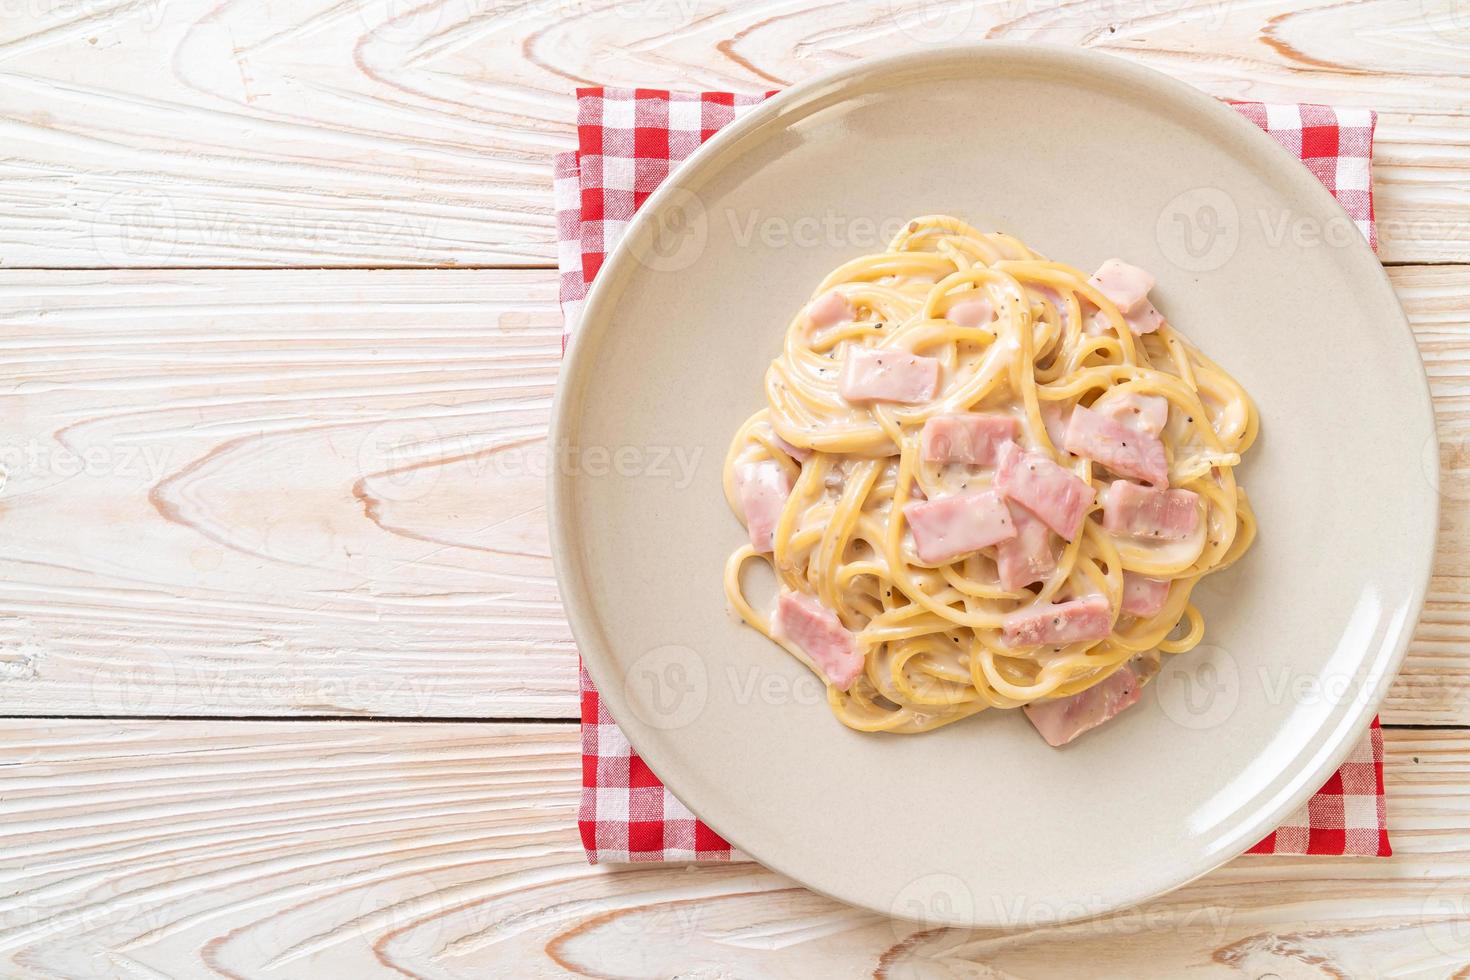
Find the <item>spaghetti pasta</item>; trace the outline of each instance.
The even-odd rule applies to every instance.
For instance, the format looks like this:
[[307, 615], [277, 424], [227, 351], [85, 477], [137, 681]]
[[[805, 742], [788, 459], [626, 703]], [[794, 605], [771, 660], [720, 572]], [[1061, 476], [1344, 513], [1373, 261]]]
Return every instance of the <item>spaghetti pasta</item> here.
[[[1093, 277], [1043, 257], [1009, 235], [979, 232], [951, 216], [931, 215], [913, 219], [883, 252], [847, 261], [827, 276], [792, 322], [765, 379], [766, 405], [739, 427], [724, 464], [724, 491], [752, 538], [729, 557], [724, 578], [729, 603], [744, 620], [808, 665], [826, 682], [829, 705], [839, 721], [858, 730], [909, 733], [933, 729], [990, 708], [1012, 708], [1080, 695], [1142, 658], [1184, 652], [1199, 643], [1205, 625], [1189, 597], [1200, 579], [1235, 562], [1252, 543], [1256, 524], [1233, 470], [1258, 433], [1257, 410], [1241, 386], [1176, 332], [1147, 300], [1148, 274], [1113, 260]], [[784, 598], [773, 613], [747, 596], [749, 561], [768, 561]], [[1132, 668], [1139, 686], [1149, 672]]]

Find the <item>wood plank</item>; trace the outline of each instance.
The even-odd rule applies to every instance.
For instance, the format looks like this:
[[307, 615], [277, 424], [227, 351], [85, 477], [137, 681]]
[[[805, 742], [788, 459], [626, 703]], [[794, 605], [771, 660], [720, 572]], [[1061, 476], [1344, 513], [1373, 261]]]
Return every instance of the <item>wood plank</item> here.
[[1385, 261], [1470, 261], [1470, 199], [1462, 191], [1470, 165], [1470, 83], [1463, 58], [1470, 22], [1455, 4], [1275, 0], [1247, 5], [1191, 0], [1159, 4], [1052, 4], [959, 0], [913, 6], [882, 0], [793, 5], [779, 0], [512, 2], [313, 0], [273, 5], [267, 18], [252, 4], [216, 4], [210, 0], [111, 0], [80, 4], [57, 1], [22, 5], [0, 21], [0, 123], [7, 156], [0, 168], [0, 262], [9, 267], [247, 265], [518, 264], [551, 262], [555, 252], [547, 166], [552, 151], [573, 145], [573, 87], [590, 83], [755, 90], [784, 86], [863, 56], [986, 37], [1085, 46], [1162, 69], [1222, 98], [1362, 104], [1382, 111], [1377, 189]]
[[544, 514], [547, 421], [560, 351], [560, 321], [548, 272], [297, 272], [111, 273], [0, 273], [0, 342], [8, 485], [0, 499], [0, 684], [6, 713], [275, 715], [363, 714], [460, 716], [571, 714], [576, 659], [554, 585]]
[[840, 906], [754, 864], [596, 868], [584, 864], [575, 829], [578, 739], [573, 726], [342, 722], [114, 722], [0, 721], [0, 972], [16, 980], [65, 976], [194, 977], [749, 977], [1116, 976], [1445, 977], [1470, 961], [1470, 733], [1388, 731], [1388, 811], [1397, 851], [1392, 859], [1243, 858], [1164, 898], [1122, 913], [1057, 927], [1055, 910], [1021, 900], [1007, 905], [1018, 928], [1004, 931], [931, 930]]
[[[9, 424], [0, 439], [9, 485], [0, 497], [0, 714], [286, 716], [575, 717], [575, 655], [554, 585], [543, 505], [546, 428], [560, 345], [553, 273], [542, 271], [0, 272], [0, 405]], [[1420, 267], [1391, 270], [1429, 365], [1441, 429], [1442, 533], [1430, 601], [1383, 717], [1391, 723], [1470, 724], [1470, 429], [1470, 268]]]

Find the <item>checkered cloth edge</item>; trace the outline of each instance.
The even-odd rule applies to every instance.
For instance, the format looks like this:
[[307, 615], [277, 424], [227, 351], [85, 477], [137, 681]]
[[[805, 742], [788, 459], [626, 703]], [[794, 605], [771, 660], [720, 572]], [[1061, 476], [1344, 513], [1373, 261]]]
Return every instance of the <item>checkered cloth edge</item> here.
[[563, 316], [563, 352], [566, 340], [579, 321], [590, 281], [583, 272], [581, 244], [580, 193], [580, 169], [575, 151], [556, 154], [553, 161], [553, 202], [556, 213], [560, 303]]
[[1365, 738], [1361, 739], [1343, 765], [1306, 804], [1296, 810], [1273, 832], [1246, 852], [1253, 854], [1287, 854], [1388, 856], [1391, 850], [1386, 823], [1384, 786], [1382, 733], [1379, 720], [1375, 717]]
[[[565, 342], [578, 323], [590, 283], [640, 205], [675, 167], [713, 133], [768, 96], [743, 96], [726, 93], [686, 93], [649, 89], [586, 88], [578, 90], [578, 150], [555, 156], [553, 174]], [[589, 863], [735, 860], [742, 856], [696, 817], [661, 783], [631, 748], [582, 669], [580, 674], [583, 774], [579, 827]], [[1231, 103], [1232, 107], [1303, 162], [1338, 201], [1376, 251], [1377, 244], [1371, 187], [1371, 159], [1376, 116], [1371, 110], [1302, 104]], [[1391, 853], [1385, 819], [1382, 736], [1376, 720], [1338, 772], [1316, 794], [1248, 853], [1385, 856]]]
[[636, 754], [602, 702], [584, 668], [580, 670], [583, 787], [579, 816], [579, 828], [589, 863], [665, 861], [721, 861], [741, 858], [726, 841], [696, 818], [664, 785]]

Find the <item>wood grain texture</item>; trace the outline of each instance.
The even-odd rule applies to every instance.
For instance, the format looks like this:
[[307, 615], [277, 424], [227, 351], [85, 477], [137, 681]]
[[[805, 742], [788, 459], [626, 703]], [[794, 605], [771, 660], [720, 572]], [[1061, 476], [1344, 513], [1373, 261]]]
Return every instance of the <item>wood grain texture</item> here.
[[9, 478], [0, 502], [0, 703], [5, 713], [277, 715], [353, 714], [470, 716], [574, 713], [575, 658], [554, 585], [544, 514], [547, 418], [561, 350], [551, 273], [454, 271], [0, 274], [0, 406], [5, 420], [0, 456]]
[[[546, 271], [0, 272], [1, 462], [10, 474], [0, 501], [0, 715], [91, 715], [576, 717], [576, 660], [555, 587], [543, 506], [547, 423], [561, 346], [553, 274]], [[1391, 270], [1425, 355], [1440, 423], [1442, 529], [1431, 597], [1383, 716], [1388, 723], [1470, 724], [1470, 299], [1470, 269], [1420, 267]], [[719, 465], [712, 451], [698, 465]]]
[[1470, 16], [1456, 0], [1267, 2], [1045, 3], [1028, 0], [857, 0], [849, 3], [793, 4], [777, 0], [304, 0], [262, 8], [239, 0], [38, 0], [17, 5], [0, 20], [0, 126], [6, 149], [0, 172], [0, 264], [10, 267], [547, 264], [555, 257], [547, 162], [553, 150], [573, 146], [573, 87], [591, 83], [758, 90], [786, 85], [865, 56], [984, 37], [1086, 46], [1161, 69], [1221, 98], [1363, 104], [1381, 110], [1377, 180], [1383, 258], [1389, 262], [1470, 261], [1470, 201], [1463, 189], [1470, 158], [1470, 84], [1463, 51], [1470, 42]]
[[579, 777], [575, 726], [347, 722], [93, 722], [0, 721], [0, 973], [13, 980], [83, 977], [643, 978], [1010, 977], [1446, 977], [1470, 965], [1470, 738], [1465, 733], [1387, 732], [1389, 811], [1397, 853], [1392, 859], [1244, 858], [1165, 898], [1125, 912], [1063, 926], [1053, 924], [1059, 911], [1020, 899], [1005, 904], [1017, 927], [1003, 932], [929, 929], [840, 906], [753, 864], [592, 868], [584, 863], [574, 826]]

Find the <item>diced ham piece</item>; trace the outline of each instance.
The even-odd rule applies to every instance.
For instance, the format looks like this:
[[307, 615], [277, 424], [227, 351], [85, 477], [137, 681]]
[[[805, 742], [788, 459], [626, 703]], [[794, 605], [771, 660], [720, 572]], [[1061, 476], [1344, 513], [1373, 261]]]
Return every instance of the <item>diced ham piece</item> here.
[[1192, 491], [1182, 489], [1156, 490], [1119, 480], [1111, 484], [1106, 496], [1103, 525], [1107, 533], [1156, 540], [1183, 540], [1192, 537], [1199, 525], [1198, 495]]
[[1032, 283], [1028, 287], [1033, 293], [1051, 303], [1058, 313], [1060, 323], [1064, 326], [1068, 325], [1070, 314], [1069, 306], [1058, 291], [1048, 286]]
[[1155, 308], [1151, 302], [1145, 299], [1135, 310], [1124, 315], [1125, 320], [1134, 334], [1140, 336], [1157, 331], [1165, 321], [1163, 315]]
[[1101, 464], [1116, 474], [1141, 480], [1165, 488], [1168, 482], [1168, 465], [1163, 444], [1157, 437], [1128, 428], [1115, 419], [1080, 405], [1073, 410], [1064, 441], [1064, 448], [1069, 452]]
[[798, 592], [783, 591], [779, 596], [773, 626], [776, 634], [801, 649], [822, 671], [833, 686], [845, 692], [863, 670], [864, 659], [857, 646], [855, 634], [843, 627], [838, 617], [814, 598]]
[[759, 552], [772, 552], [774, 531], [792, 489], [791, 481], [785, 469], [775, 460], [767, 459], [759, 462], [737, 464], [736, 475], [738, 492], [752, 546]]
[[1128, 428], [1155, 436], [1159, 435], [1167, 423], [1169, 408], [1169, 401], [1162, 396], [1138, 394], [1134, 392], [1115, 389], [1093, 403], [1092, 409], [1116, 420]]
[[1114, 258], [1107, 259], [1088, 282], [1116, 305], [1120, 312], [1126, 315], [1140, 307], [1155, 284], [1155, 279], [1147, 271]]
[[1014, 536], [1016, 529], [1006, 504], [994, 489], [965, 493], [909, 503], [904, 508], [904, 516], [912, 531], [916, 552], [921, 562], [936, 566]]
[[995, 486], [1003, 496], [1029, 510], [1054, 531], [1071, 542], [1080, 531], [1085, 517], [1095, 498], [1092, 487], [1069, 470], [1040, 453], [1024, 453], [1016, 443], [1009, 443], [1001, 448]]
[[952, 322], [963, 327], [977, 327], [991, 322], [994, 317], [994, 311], [990, 299], [983, 297], [963, 300], [951, 306], [945, 316]]
[[1122, 611], [1127, 614], [1143, 618], [1155, 616], [1161, 611], [1166, 603], [1170, 588], [1170, 581], [1157, 579], [1124, 570], [1123, 577]]
[[[1122, 316], [1133, 334], [1139, 336], [1157, 331], [1165, 321], [1164, 317], [1148, 300], [1144, 300], [1137, 309]], [[1099, 309], [1088, 320], [1085, 326], [1086, 332], [1093, 335], [1111, 333], [1111, 320]]]
[[921, 457], [928, 462], [994, 465], [1000, 446], [1016, 437], [1020, 428], [1018, 419], [1008, 415], [979, 413], [958, 413], [932, 417], [926, 421], [921, 433]]
[[1105, 639], [1111, 632], [1111, 608], [1105, 595], [1093, 595], [1057, 604], [1032, 605], [1016, 609], [1003, 618], [1002, 629], [1004, 640], [1012, 646], [1062, 646], [1079, 642], [1090, 642]]
[[1070, 418], [1071, 405], [1056, 401], [1042, 401], [1038, 407], [1049, 438], [1054, 446], [1061, 447], [1064, 441], [1067, 424]]
[[840, 292], [832, 290], [815, 300], [808, 309], [808, 316], [813, 326], [820, 329], [852, 320], [855, 313], [847, 300]]
[[939, 383], [940, 363], [937, 359], [921, 356], [895, 349], [854, 347], [847, 350], [839, 380], [839, 394], [849, 402], [884, 401], [911, 404], [926, 402], [933, 398]]
[[1043, 581], [1056, 569], [1057, 552], [1050, 529], [1040, 520], [1023, 507], [1011, 503], [1010, 509], [1016, 535], [997, 544], [997, 562], [1002, 588], [1014, 592], [1036, 582]]
[[798, 462], [805, 462], [812, 454], [812, 449], [796, 446], [783, 439], [780, 435], [773, 432], [773, 440], [777, 447]]
[[1037, 701], [1027, 705], [1023, 709], [1027, 717], [1049, 745], [1060, 748], [1084, 733], [1108, 721], [1140, 700], [1142, 689], [1157, 668], [1156, 661], [1135, 657], [1126, 662], [1108, 677], [1089, 688], [1069, 697]]

